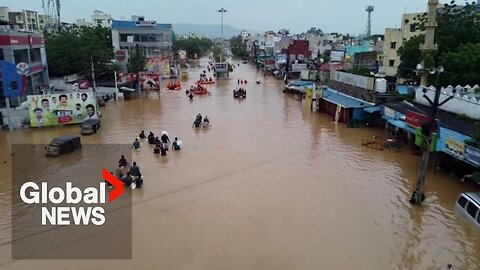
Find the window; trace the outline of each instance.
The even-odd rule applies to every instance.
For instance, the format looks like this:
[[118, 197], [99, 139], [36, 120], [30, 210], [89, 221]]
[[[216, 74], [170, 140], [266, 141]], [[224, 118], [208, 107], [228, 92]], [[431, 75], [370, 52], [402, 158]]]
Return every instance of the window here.
[[37, 63], [42, 61], [41, 57], [40, 48], [35, 48], [37, 49], [30, 49], [30, 59], [31, 63]]
[[28, 50], [29, 49], [24, 49], [20, 50], [14, 50], [14, 61], [15, 63], [19, 63], [23, 62], [28, 64], [29, 63]]
[[391, 49], [396, 49], [396, 42], [391, 42], [390, 45], [391, 45]]
[[4, 54], [3, 49], [0, 49], [0, 60], [4, 60]]
[[128, 34], [120, 34], [120, 42], [129, 42], [127, 40]]
[[416, 24], [410, 24], [410, 32], [415, 32], [417, 27], [416, 28]]
[[467, 203], [467, 199], [463, 196], [462, 196], [458, 199], [457, 203], [463, 208], [465, 208], [465, 207]]
[[390, 59], [389, 61], [389, 65], [390, 67], [394, 67], [395, 61], [394, 59]]
[[467, 206], [467, 211], [469, 215], [475, 219], [476, 219], [477, 211], [478, 213], [478, 208], [474, 204], [470, 202]]

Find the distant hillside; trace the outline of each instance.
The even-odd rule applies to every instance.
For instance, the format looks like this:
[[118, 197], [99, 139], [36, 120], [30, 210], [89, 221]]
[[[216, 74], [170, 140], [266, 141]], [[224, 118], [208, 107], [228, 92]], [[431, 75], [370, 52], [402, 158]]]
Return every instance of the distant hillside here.
[[[182, 23], [180, 24], [173, 24], [173, 29], [176, 34], [184, 34], [186, 35], [191, 33], [196, 34], [203, 35], [209, 38], [216, 38], [221, 37], [221, 25], [199, 25]], [[235, 29], [234, 27], [228, 25], [224, 25], [224, 37], [229, 37], [236, 36], [241, 33], [242, 30]]]

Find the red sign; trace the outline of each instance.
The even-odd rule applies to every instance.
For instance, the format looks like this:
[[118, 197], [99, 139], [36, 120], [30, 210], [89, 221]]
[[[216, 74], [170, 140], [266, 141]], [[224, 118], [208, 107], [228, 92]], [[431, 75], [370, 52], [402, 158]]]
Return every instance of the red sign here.
[[409, 126], [417, 128], [418, 127], [420, 127], [425, 123], [429, 121], [429, 117], [425, 116], [425, 115], [408, 110], [405, 115], [406, 115], [406, 122]]
[[115, 53], [115, 60], [118, 62], [124, 62], [126, 59], [126, 52], [123, 50], [117, 50]]

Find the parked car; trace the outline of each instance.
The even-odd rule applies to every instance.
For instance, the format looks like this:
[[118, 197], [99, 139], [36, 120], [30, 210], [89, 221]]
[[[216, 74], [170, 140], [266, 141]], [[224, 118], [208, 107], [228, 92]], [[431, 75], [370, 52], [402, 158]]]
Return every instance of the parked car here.
[[81, 125], [81, 134], [84, 135], [89, 135], [97, 132], [99, 128], [100, 130], [101, 122], [99, 119], [86, 119]]
[[456, 209], [467, 219], [471, 222], [478, 228], [480, 228], [480, 194], [472, 192], [463, 192], [459, 197], [456, 203]]
[[68, 136], [61, 136], [53, 139], [52, 141], [46, 149], [46, 155], [49, 156], [59, 156], [63, 154], [69, 153], [81, 148], [81, 141], [79, 136], [70, 136], [66, 135]]

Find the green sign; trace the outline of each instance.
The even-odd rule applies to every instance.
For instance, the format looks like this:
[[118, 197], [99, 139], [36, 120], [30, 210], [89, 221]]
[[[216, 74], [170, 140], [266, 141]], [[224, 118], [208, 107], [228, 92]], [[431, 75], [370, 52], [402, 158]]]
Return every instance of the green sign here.
[[[421, 128], [416, 128], [416, 131], [415, 144], [423, 149], [425, 148], [424, 144], [426, 143], [425, 139], [426, 139], [425, 135], [422, 132]], [[430, 144], [429, 151], [432, 152], [436, 152], [438, 138], [438, 134], [436, 133], [432, 133], [432, 141]]]

